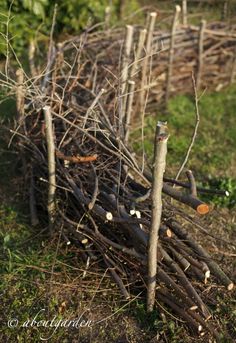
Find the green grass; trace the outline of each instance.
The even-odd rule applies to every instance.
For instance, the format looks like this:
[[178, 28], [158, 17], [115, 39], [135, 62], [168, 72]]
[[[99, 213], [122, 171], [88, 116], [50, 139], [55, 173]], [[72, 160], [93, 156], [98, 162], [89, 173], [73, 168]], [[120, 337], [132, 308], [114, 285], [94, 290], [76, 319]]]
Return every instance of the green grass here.
[[[235, 111], [236, 105], [236, 86], [234, 85], [218, 93], [206, 93], [201, 96], [199, 105], [200, 119], [200, 123], [196, 140], [188, 161], [187, 168], [192, 170], [199, 181], [205, 184], [213, 184], [218, 182], [218, 187], [222, 188], [226, 186], [232, 191], [230, 202], [232, 205], [236, 198], [235, 190], [236, 186], [236, 177], [233, 172], [236, 165], [235, 149], [236, 145], [236, 132], [235, 119], [236, 115]], [[157, 120], [167, 121], [170, 132], [170, 137], [168, 143], [167, 168], [166, 174], [174, 177], [182, 163], [191, 140], [195, 124], [195, 103], [193, 97], [184, 95], [178, 95], [170, 100], [167, 113], [158, 112], [157, 116], [150, 116], [146, 118], [144, 130], [144, 149], [149, 165], [152, 163], [154, 134]], [[141, 155], [143, 150], [142, 147], [140, 128], [133, 133], [133, 145], [136, 152]], [[186, 178], [183, 173], [182, 178]]]
[[154, 333], [155, 332], [161, 335], [165, 334], [172, 343], [179, 343], [179, 336], [183, 331], [183, 327], [177, 325], [175, 321], [168, 319], [168, 321], [163, 311], [155, 310], [150, 313], [147, 313], [146, 308], [146, 304], [145, 300], [137, 300], [133, 305], [133, 311], [135, 314], [141, 327], [147, 331]]
[[[75, 337], [76, 333], [64, 327], [59, 327], [53, 332], [55, 328], [33, 325], [27, 327], [27, 321], [32, 321], [35, 316], [38, 323], [41, 320], [51, 320], [55, 315], [57, 320], [70, 319], [78, 317], [77, 309], [80, 303], [80, 298], [72, 281], [78, 272], [73, 270], [72, 266], [78, 258], [73, 251], [67, 251], [63, 242], [60, 243], [58, 253], [57, 248], [58, 237], [54, 237], [52, 241], [46, 238], [44, 235], [32, 230], [22, 219], [16, 210], [2, 205], [0, 208], [0, 260], [1, 264], [0, 275], [1, 280], [0, 285], [0, 294], [3, 295], [0, 300], [1, 308], [5, 310], [1, 312], [0, 340], [3, 341], [6, 337], [10, 337], [10, 342], [41, 342], [41, 338], [50, 337], [49, 341], [55, 343], [59, 341], [66, 342], [70, 342], [70, 336]], [[17, 319], [19, 323], [17, 327], [12, 328], [8, 326], [8, 321], [12, 319]], [[81, 307], [81, 314], [83, 311], [83, 307]], [[62, 313], [66, 310], [65, 314]]]

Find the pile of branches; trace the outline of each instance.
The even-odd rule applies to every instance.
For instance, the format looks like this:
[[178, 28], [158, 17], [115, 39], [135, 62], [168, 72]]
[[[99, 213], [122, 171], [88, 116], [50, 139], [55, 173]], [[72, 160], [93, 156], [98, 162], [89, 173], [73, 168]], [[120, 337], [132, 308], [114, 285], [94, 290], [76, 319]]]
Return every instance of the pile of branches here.
[[[68, 244], [72, 242], [78, 246], [88, 268], [91, 261], [96, 261], [109, 270], [125, 299], [129, 299], [138, 288], [145, 290], [148, 283], [147, 271], [149, 236], [152, 219], [153, 204], [152, 187], [154, 174], [150, 174], [143, 165], [141, 167], [129, 146], [130, 118], [135, 109], [134, 98], [138, 99], [140, 92], [135, 93], [135, 82], [130, 76], [130, 69], [138, 80], [139, 68], [135, 62], [130, 67], [129, 46], [129, 39], [122, 40], [120, 29], [114, 32], [90, 33], [86, 32], [79, 37], [55, 46], [51, 38], [46, 68], [38, 75], [34, 59], [30, 59], [32, 79], [20, 68], [17, 73], [16, 95], [19, 118], [17, 128], [12, 131], [17, 140], [19, 150], [25, 165], [25, 174], [28, 178], [30, 186], [30, 201], [32, 224], [37, 225], [39, 221], [38, 214], [48, 212], [49, 230], [53, 233], [63, 226], [62, 235]], [[211, 323], [211, 312], [201, 297], [202, 290], [211, 280], [225, 286], [228, 291], [233, 289], [233, 283], [191, 234], [191, 226], [208, 232], [184, 209], [183, 205], [192, 209], [200, 216], [209, 213], [209, 206], [198, 198], [198, 193], [210, 191], [196, 187], [192, 173], [188, 172], [188, 181], [182, 182], [166, 178], [161, 181], [163, 195], [161, 221], [156, 261], [152, 261], [157, 265], [156, 282], [156, 303], [162, 303], [184, 320], [191, 330], [201, 336], [208, 332], [218, 339], [217, 331]], [[146, 50], [153, 46], [152, 13], [150, 21], [150, 29], [147, 37]], [[144, 49], [142, 45], [138, 54], [138, 62], [143, 61], [143, 53]], [[147, 55], [145, 68], [149, 69], [151, 57]]]

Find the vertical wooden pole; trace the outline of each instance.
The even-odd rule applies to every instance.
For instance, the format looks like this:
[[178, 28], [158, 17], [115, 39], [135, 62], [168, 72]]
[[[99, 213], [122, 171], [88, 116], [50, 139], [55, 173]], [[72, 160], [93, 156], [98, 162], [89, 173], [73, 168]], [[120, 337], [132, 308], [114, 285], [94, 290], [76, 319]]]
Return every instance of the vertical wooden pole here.
[[[22, 68], [18, 68], [16, 72], [16, 82], [17, 80], [16, 87], [16, 101], [17, 115], [17, 119], [19, 127], [19, 130], [23, 135], [26, 131], [26, 124], [24, 119], [25, 115], [25, 95], [26, 91], [24, 85], [24, 72]], [[19, 147], [19, 151], [20, 157], [22, 162], [23, 174], [26, 177], [28, 169], [27, 166], [27, 161], [25, 152], [22, 145], [20, 144], [22, 141], [22, 137], [18, 137]]]
[[32, 76], [35, 77], [37, 74], [37, 70], [36, 70], [34, 58], [35, 58], [35, 45], [34, 40], [31, 39], [29, 45], [28, 55], [29, 61], [30, 71]]
[[142, 67], [141, 89], [139, 101], [139, 102], [136, 103], [139, 104], [139, 112], [141, 115], [141, 138], [143, 154], [142, 161], [142, 169], [144, 169], [144, 161], [145, 157], [144, 144], [144, 123], [145, 111], [148, 88], [147, 86], [151, 71], [151, 60], [152, 48], [153, 32], [154, 30], [157, 13], [156, 12], [152, 12], [148, 14], [147, 23], [147, 38], [145, 48], [146, 52], [146, 56], [144, 56]]
[[156, 285], [157, 263], [157, 256], [158, 242], [159, 228], [161, 223], [162, 207], [162, 198], [163, 176], [165, 170], [167, 149], [167, 143], [169, 135], [167, 126], [165, 122], [158, 122], [156, 129], [154, 155], [153, 177], [152, 194], [152, 213], [151, 226], [149, 235], [148, 250], [148, 275], [147, 298], [147, 311], [149, 312], [153, 311], [155, 301]]
[[105, 29], [109, 29], [111, 17], [111, 7], [109, 6], [108, 5], [105, 9], [105, 18], [104, 23], [105, 21], [104, 25]]
[[45, 126], [46, 139], [47, 143], [48, 165], [48, 179], [49, 183], [48, 192], [48, 206], [47, 204], [49, 223], [49, 230], [52, 231], [53, 225], [55, 220], [56, 206], [55, 202], [56, 182], [56, 173], [55, 152], [55, 148], [53, 130], [51, 111], [49, 106], [45, 106], [43, 109], [44, 114]]
[[19, 122], [23, 121], [24, 113], [25, 94], [24, 85], [23, 87], [24, 79], [24, 73], [22, 69], [20, 67], [16, 72], [17, 83], [16, 92], [16, 105], [17, 109], [18, 119]]
[[179, 14], [181, 11], [181, 9], [179, 5], [176, 5], [175, 9], [175, 13], [173, 19], [171, 32], [170, 45], [168, 63], [167, 75], [166, 82], [165, 101], [166, 107], [168, 102], [170, 94], [171, 81], [173, 65], [174, 55], [175, 35], [176, 30], [178, 23]]
[[187, 0], [182, 0], [182, 23], [183, 25], [187, 25]]
[[152, 11], [149, 15], [148, 19], [147, 32], [147, 37], [145, 49], [146, 51], [146, 56], [144, 57], [142, 69], [141, 91], [140, 94], [140, 107], [142, 114], [144, 111], [145, 104], [146, 88], [148, 77], [148, 62], [150, 59], [151, 52], [152, 46], [153, 31], [154, 31], [155, 24], [157, 13]]
[[134, 63], [133, 64], [131, 68], [130, 77], [131, 80], [135, 75], [138, 70], [138, 66], [140, 62], [140, 60], [142, 56], [142, 52], [144, 48], [145, 40], [146, 40], [147, 30], [145, 29], [143, 29], [139, 31], [139, 37], [137, 49], [135, 55]]
[[[144, 46], [146, 38], [147, 32], [147, 30], [145, 29], [141, 29], [139, 32], [138, 44], [136, 50], [135, 49], [135, 54], [134, 61], [131, 67], [130, 76], [130, 80], [134, 80], [132, 79], [135, 78], [136, 74], [139, 74], [140, 68], [143, 64], [143, 59], [142, 59], [145, 46]], [[140, 105], [139, 101], [140, 97], [138, 97], [135, 106], [134, 110], [134, 114], [133, 119], [136, 115], [136, 114], [140, 115]]]
[[204, 33], [206, 26], [206, 21], [204, 20], [202, 20], [200, 25], [199, 34], [198, 54], [198, 65], [197, 69], [196, 86], [198, 92], [201, 86], [202, 71], [203, 63], [204, 41]]
[[223, 21], [227, 20], [228, 14], [228, 7], [229, 3], [228, 5], [228, 0], [227, 0], [225, 1], [224, 1], [222, 9], [221, 20]]
[[230, 83], [231, 85], [234, 81], [235, 74], [236, 60], [236, 47], [235, 45], [232, 61], [232, 67], [230, 75]]
[[127, 85], [129, 74], [129, 69], [130, 57], [133, 44], [133, 33], [134, 31], [133, 26], [127, 24], [126, 29], [126, 34], [125, 45], [124, 49], [123, 62], [121, 76], [121, 92], [122, 98], [121, 105], [122, 103], [121, 110], [121, 121], [123, 121], [125, 114], [126, 105], [127, 99]]
[[125, 135], [124, 142], [127, 146], [128, 143], [130, 130], [131, 118], [132, 111], [133, 105], [134, 92], [135, 86], [135, 82], [131, 80], [129, 80], [128, 83], [128, 96], [126, 114], [125, 131]]

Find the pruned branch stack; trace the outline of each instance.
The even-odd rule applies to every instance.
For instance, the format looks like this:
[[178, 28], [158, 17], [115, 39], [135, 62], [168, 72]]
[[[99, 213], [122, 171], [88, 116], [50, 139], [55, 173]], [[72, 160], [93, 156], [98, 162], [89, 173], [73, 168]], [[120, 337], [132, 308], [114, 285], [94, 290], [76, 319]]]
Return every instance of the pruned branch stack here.
[[[156, 27], [152, 34], [152, 42], [148, 44], [151, 55], [145, 56], [145, 41], [146, 31], [142, 30], [139, 38], [140, 27], [128, 27], [129, 38], [125, 38], [122, 29], [83, 34], [57, 45], [52, 44], [51, 49], [54, 53], [50, 55], [39, 75], [23, 80], [20, 85], [21, 94], [25, 95], [24, 116], [14, 131], [14, 135], [20, 135], [21, 152], [23, 145], [30, 172], [28, 178], [34, 200], [34, 215], [44, 222], [48, 211], [50, 228], [56, 232], [58, 227], [63, 227], [63, 236], [66, 241], [76, 244], [85, 260], [93, 260], [109, 270], [125, 299], [132, 297], [133, 291], [141, 285], [144, 293], [148, 282], [147, 266], [148, 262], [147, 253], [153, 206], [152, 175], [140, 166], [129, 145], [131, 117], [139, 116], [140, 93], [147, 95], [147, 107], [156, 106], [165, 96], [168, 54], [172, 34]], [[218, 333], [207, 304], [207, 297], [202, 290], [210, 284], [224, 285], [226, 290], [233, 290], [233, 283], [194, 236], [193, 226], [198, 226], [198, 217], [209, 213], [210, 207], [198, 198], [198, 190], [192, 173], [188, 172], [188, 178], [183, 182], [166, 177], [153, 183], [162, 188], [162, 212], [158, 214], [158, 241], [154, 264], [156, 268], [155, 307], [160, 303], [184, 320], [187, 326], [198, 335], [203, 335], [207, 332], [218, 339]], [[204, 26], [201, 67], [201, 87], [218, 88], [231, 81], [232, 70], [235, 60], [236, 31], [234, 27], [228, 29], [222, 23]], [[169, 95], [191, 89], [192, 70], [197, 69], [199, 52], [198, 45], [200, 28], [180, 25], [174, 29], [175, 37], [171, 59], [172, 68], [168, 85]], [[150, 73], [144, 82], [142, 78], [142, 66]], [[189, 226], [188, 214], [192, 210], [196, 215]], [[144, 94], [140, 85], [146, 86]], [[120, 54], [123, 46], [125, 55]], [[169, 199], [175, 199], [175, 206]], [[171, 187], [177, 182], [178, 188]], [[145, 57], [149, 62], [143, 64]], [[136, 58], [137, 50], [140, 61]], [[160, 202], [160, 194], [156, 197]]]

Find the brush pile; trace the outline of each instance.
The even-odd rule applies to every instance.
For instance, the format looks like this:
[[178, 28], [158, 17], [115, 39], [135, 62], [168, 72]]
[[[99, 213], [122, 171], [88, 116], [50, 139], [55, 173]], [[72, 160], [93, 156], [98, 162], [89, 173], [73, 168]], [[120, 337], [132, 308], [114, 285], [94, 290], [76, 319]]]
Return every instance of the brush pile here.
[[[38, 224], [37, 213], [48, 210], [49, 228], [52, 232], [63, 226], [62, 236], [68, 244], [72, 243], [78, 246], [88, 269], [91, 261], [96, 261], [109, 270], [125, 298], [130, 299], [136, 290], [145, 289], [147, 282], [147, 250], [152, 208], [151, 194], [152, 176], [141, 167], [129, 147], [129, 134], [132, 118], [143, 112], [146, 103], [154, 103], [165, 95], [165, 75], [168, 68], [167, 55], [170, 35], [162, 32], [155, 32], [152, 12], [147, 30], [141, 30], [138, 38], [138, 30], [128, 25], [125, 41], [121, 30], [87, 33], [55, 46], [52, 41], [49, 48], [47, 66], [39, 75], [33, 58], [29, 59], [33, 78], [27, 78], [22, 71], [18, 70], [18, 84], [16, 88], [19, 119], [15, 133], [20, 151], [24, 155], [26, 176], [30, 169], [30, 197], [32, 224]], [[193, 176], [189, 171], [186, 183], [164, 178], [162, 219], [159, 234], [156, 300], [182, 318], [190, 329], [200, 335], [209, 332], [218, 339], [217, 329], [212, 324], [211, 313], [201, 296], [207, 301], [207, 297], [202, 292], [211, 281], [225, 286], [228, 291], [233, 289], [233, 283], [193, 237], [193, 226], [207, 234], [207, 229], [191, 216], [186, 208], [192, 208], [198, 217], [209, 213], [209, 206], [198, 198], [197, 193], [209, 191], [196, 188]], [[204, 47], [207, 64], [201, 71], [202, 84], [220, 85], [229, 80], [233, 61], [236, 33], [230, 32], [226, 38], [221, 26], [215, 35], [211, 28], [207, 32]], [[176, 32], [176, 52], [173, 72], [171, 76], [172, 91], [184, 91], [188, 87], [186, 79], [191, 79], [191, 71], [197, 64], [198, 51], [195, 47], [199, 31], [195, 28], [183, 27]], [[174, 182], [179, 187], [173, 188]]]

